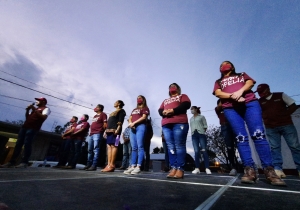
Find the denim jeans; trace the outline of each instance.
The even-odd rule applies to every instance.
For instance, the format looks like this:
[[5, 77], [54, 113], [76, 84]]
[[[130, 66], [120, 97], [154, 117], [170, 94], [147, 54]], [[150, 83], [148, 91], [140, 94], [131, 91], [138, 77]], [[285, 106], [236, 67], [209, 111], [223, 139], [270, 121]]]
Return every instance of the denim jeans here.
[[209, 168], [209, 159], [207, 151], [207, 139], [206, 135], [198, 133], [198, 132], [199, 131], [195, 130], [193, 135], [192, 136], [192, 140], [195, 156], [195, 166], [196, 168], [200, 168], [200, 151], [203, 155], [204, 160], [205, 168]]
[[130, 141], [127, 141], [127, 142], [123, 144], [123, 153], [122, 166], [120, 167], [126, 168], [131, 165], [131, 152], [132, 154], [131, 150], [132, 150]]
[[132, 149], [131, 160], [131, 165], [134, 166], [141, 166], [144, 158], [144, 138], [146, 130], [146, 126], [145, 124], [141, 124], [139, 125], [133, 129], [130, 130], [130, 141]]
[[71, 151], [70, 149], [71, 154], [69, 158], [68, 165], [69, 166], [76, 167], [77, 162], [81, 154], [82, 140], [75, 139], [71, 141]]
[[16, 160], [22, 151], [22, 148], [24, 144], [24, 154], [22, 159], [22, 163], [27, 163], [28, 165], [28, 161], [32, 151], [32, 144], [35, 137], [38, 132], [37, 130], [31, 129], [21, 128], [18, 134], [18, 138], [16, 143], [12, 157], [10, 161], [13, 164], [17, 163], [16, 162]]
[[271, 147], [272, 161], [273, 164], [275, 169], [281, 170], [283, 162], [281, 152], [281, 136], [283, 136], [285, 140], [291, 151], [293, 159], [298, 171], [300, 171], [300, 145], [299, 140], [295, 126], [292, 124], [290, 125], [282, 126], [274, 128], [266, 128], [266, 133]]
[[61, 166], [65, 166], [67, 162], [70, 151], [71, 145], [71, 141], [73, 141], [69, 138], [70, 139], [64, 139], [61, 146], [60, 151], [59, 160], [58, 165]]
[[185, 160], [186, 156], [186, 142], [187, 134], [189, 129], [189, 125], [188, 123], [185, 123], [181, 124], [167, 124], [162, 127], [163, 132], [166, 142], [168, 150], [169, 156], [169, 160], [171, 168], [173, 168], [184, 171]]
[[162, 142], [165, 156], [165, 167], [170, 168], [169, 161], [169, 157], [167, 145], [165, 141]]
[[227, 153], [228, 157], [231, 167], [235, 168], [236, 167], [235, 158], [234, 160], [235, 154], [235, 150], [236, 138], [235, 140], [234, 135], [231, 127], [229, 123], [221, 125], [221, 135], [223, 136], [227, 149]]
[[92, 134], [88, 139], [88, 156], [87, 165], [90, 166], [97, 167], [99, 156], [99, 154], [101, 143], [103, 139], [103, 133], [100, 133], [96, 134]]
[[244, 104], [240, 104], [239, 106], [231, 108], [225, 108], [224, 113], [226, 118], [230, 124], [236, 137], [238, 150], [242, 160], [244, 166], [256, 167], [252, 158], [248, 135], [246, 129], [245, 122], [248, 128], [249, 133], [254, 143], [257, 152], [263, 167], [272, 166], [272, 160], [270, 148], [265, 136], [263, 124], [262, 119], [262, 113], [261, 108], [258, 101], [254, 101]]

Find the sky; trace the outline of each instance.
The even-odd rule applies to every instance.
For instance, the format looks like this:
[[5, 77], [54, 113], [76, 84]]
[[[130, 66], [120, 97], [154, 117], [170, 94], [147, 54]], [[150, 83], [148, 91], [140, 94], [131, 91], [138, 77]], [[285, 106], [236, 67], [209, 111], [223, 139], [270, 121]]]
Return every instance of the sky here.
[[[114, 110], [113, 104], [117, 100], [124, 100], [127, 118], [136, 105], [137, 95], [145, 95], [154, 124], [154, 135], [151, 147], [161, 146], [161, 119], [157, 111], [163, 100], [168, 98], [168, 86], [174, 82], [180, 85], [183, 93], [188, 95], [193, 105], [199, 106], [209, 125], [218, 126], [218, 119], [214, 111], [217, 99], [212, 93], [214, 82], [220, 77], [219, 66], [224, 60], [230, 60], [235, 66], [237, 72], [245, 72], [257, 82], [255, 87], [261, 83], [269, 83], [272, 92], [285, 92], [299, 104], [300, 100], [299, 82], [300, 78], [300, 1], [256, 0], [243, 1], [235, 0], [224, 1], [138, 0], [88, 0], [41, 1], [31, 0], [8, 1], [0, 0], [0, 121], [25, 119], [25, 107], [34, 101], [34, 97], [46, 97], [52, 112], [41, 129], [51, 131], [55, 125], [64, 125], [74, 115], [79, 117], [83, 114], [94, 115], [93, 108], [98, 104], [103, 104], [105, 112], [109, 113]], [[190, 134], [187, 140], [187, 151], [193, 153]], [[188, 118], [192, 116], [188, 111]]]

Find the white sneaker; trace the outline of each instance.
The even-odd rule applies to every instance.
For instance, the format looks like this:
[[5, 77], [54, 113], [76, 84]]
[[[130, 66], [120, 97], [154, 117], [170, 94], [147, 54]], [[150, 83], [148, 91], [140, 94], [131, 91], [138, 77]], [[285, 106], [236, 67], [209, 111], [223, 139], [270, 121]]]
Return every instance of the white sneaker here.
[[285, 178], [286, 176], [282, 170], [279, 170], [275, 169], [275, 172], [279, 178]]
[[133, 175], [135, 175], [141, 172], [140, 167], [135, 167], [133, 171], [130, 173]]
[[17, 168], [27, 168], [28, 166], [28, 164], [26, 163], [21, 163], [18, 165], [14, 167]]
[[134, 167], [130, 167], [122, 173], [129, 175], [131, 174], [131, 173], [135, 168]]
[[209, 175], [212, 174], [209, 168], [206, 168], [205, 170], [207, 175], [208, 173]]
[[200, 174], [200, 170], [198, 168], [194, 168], [196, 169], [191, 172], [194, 174]]
[[229, 176], [236, 176], [237, 174], [237, 173], [236, 169], [232, 169], [229, 174]]
[[12, 163], [8, 162], [8, 163], [1, 165], [0, 164], [0, 168], [13, 168], [14, 166]]

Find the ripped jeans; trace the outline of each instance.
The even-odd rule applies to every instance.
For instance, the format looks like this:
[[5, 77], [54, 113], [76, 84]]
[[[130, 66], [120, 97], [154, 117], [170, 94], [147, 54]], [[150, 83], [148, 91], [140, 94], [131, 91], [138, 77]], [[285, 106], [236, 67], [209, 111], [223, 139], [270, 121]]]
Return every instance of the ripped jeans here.
[[257, 152], [263, 167], [272, 166], [272, 161], [270, 149], [269, 145], [266, 139], [265, 133], [262, 120], [262, 113], [261, 108], [257, 100], [244, 104], [242, 104], [236, 107], [230, 108], [225, 108], [224, 113], [226, 118], [230, 124], [235, 135], [236, 136], [237, 146], [242, 161], [244, 166], [254, 167], [255, 165], [251, 155], [251, 151], [249, 143], [249, 139], [245, 125], [245, 122], [248, 128], [249, 133], [254, 143]]

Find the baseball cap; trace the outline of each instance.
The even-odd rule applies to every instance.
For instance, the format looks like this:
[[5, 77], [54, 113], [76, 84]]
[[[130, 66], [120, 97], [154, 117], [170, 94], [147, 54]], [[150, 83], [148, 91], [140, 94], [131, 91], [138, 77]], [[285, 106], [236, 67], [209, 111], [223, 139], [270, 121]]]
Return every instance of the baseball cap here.
[[35, 98], [35, 100], [40, 101], [44, 101], [47, 105], [47, 99], [42, 97], [38, 98]]
[[269, 89], [269, 85], [264, 83], [263, 84], [259, 84], [257, 87], [256, 91], [255, 92], [261, 93], [267, 89], [268, 87]]

